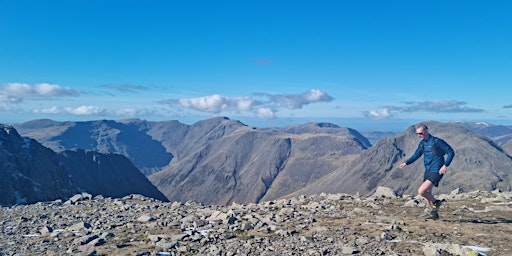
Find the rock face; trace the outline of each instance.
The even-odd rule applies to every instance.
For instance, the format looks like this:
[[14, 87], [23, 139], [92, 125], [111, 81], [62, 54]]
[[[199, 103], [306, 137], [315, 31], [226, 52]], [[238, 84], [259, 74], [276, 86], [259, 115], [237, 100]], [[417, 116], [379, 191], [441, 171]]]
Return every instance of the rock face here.
[[171, 153], [167, 152], [164, 146], [145, 132], [151, 127], [152, 123], [139, 122], [139, 120], [126, 121], [127, 122], [119, 121], [105, 120], [82, 122], [58, 122], [44, 119], [42, 120], [36, 120], [14, 125], [21, 135], [38, 140], [42, 144], [57, 152], [67, 149], [80, 149], [111, 153], [117, 153], [125, 156], [131, 160], [143, 173], [149, 174], [168, 164], [173, 157]]
[[93, 195], [102, 195], [106, 197], [123, 197], [130, 194], [139, 194], [167, 202], [167, 198], [124, 156], [123, 155], [108, 153], [105, 154], [92, 151], [78, 150], [66, 150], [58, 153], [60, 163], [67, 168], [70, 177], [73, 182], [80, 190], [85, 191]]
[[398, 196], [389, 188], [380, 187], [375, 194], [368, 196], [344, 194], [323, 194], [268, 201], [257, 204], [232, 204], [228, 206], [207, 206], [193, 202], [163, 202], [138, 195], [132, 195], [116, 199], [86, 194], [78, 194], [65, 201], [40, 202], [35, 204], [0, 207], [0, 255], [428, 255], [478, 255], [503, 256], [512, 254], [512, 224], [511, 192], [494, 192], [475, 191], [460, 194], [458, 189], [439, 196], [443, 203], [439, 210], [440, 219], [427, 221], [423, 217], [425, 206], [424, 200], [408, 196]]
[[12, 126], [0, 125], [0, 205], [6, 205], [30, 203], [52, 200], [65, 197], [73, 194], [77, 192], [77, 188], [73, 185], [64, 166], [61, 166], [55, 153], [51, 150], [43, 146], [33, 139], [26, 138], [22, 138]]
[[102, 195], [112, 197], [121, 197], [135, 193], [165, 201], [167, 201], [166, 197], [124, 156], [115, 154], [109, 154], [80, 150], [68, 150], [57, 153], [43, 146], [33, 139], [21, 137], [12, 126], [0, 125], [0, 188], [0, 205], [29, 204], [41, 201], [46, 201], [69, 197], [80, 191], [87, 191], [93, 195]]

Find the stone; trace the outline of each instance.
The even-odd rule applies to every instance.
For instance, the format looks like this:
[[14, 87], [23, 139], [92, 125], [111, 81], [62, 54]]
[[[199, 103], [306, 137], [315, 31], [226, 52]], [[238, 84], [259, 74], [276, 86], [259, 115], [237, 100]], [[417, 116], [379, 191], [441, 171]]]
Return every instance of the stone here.
[[155, 219], [154, 217], [149, 214], [144, 214], [140, 216], [137, 219], [137, 221], [142, 222], [147, 222], [154, 221]]
[[78, 222], [67, 228], [67, 230], [74, 231], [78, 231], [92, 229], [92, 225], [86, 222]]
[[435, 255], [445, 253], [452, 255], [471, 255], [478, 252], [467, 248], [474, 245], [475, 238], [485, 238], [484, 245], [496, 255], [508, 255], [509, 242], [512, 238], [512, 227], [508, 222], [512, 217], [512, 212], [506, 201], [499, 203], [489, 198], [511, 198], [510, 193], [497, 191], [490, 192], [479, 191], [458, 194], [439, 209], [441, 220], [427, 222], [419, 216], [427, 208], [423, 205], [412, 201], [420, 199], [393, 197], [350, 195], [343, 194], [303, 196], [248, 205], [234, 204], [227, 206], [205, 206], [192, 202], [162, 202], [135, 195], [117, 199], [102, 197], [89, 198], [68, 204], [49, 202], [0, 208], [0, 255], [309, 255]]
[[395, 198], [396, 196], [396, 194], [392, 189], [387, 187], [379, 186], [376, 190], [372, 196], [375, 197], [382, 197]]

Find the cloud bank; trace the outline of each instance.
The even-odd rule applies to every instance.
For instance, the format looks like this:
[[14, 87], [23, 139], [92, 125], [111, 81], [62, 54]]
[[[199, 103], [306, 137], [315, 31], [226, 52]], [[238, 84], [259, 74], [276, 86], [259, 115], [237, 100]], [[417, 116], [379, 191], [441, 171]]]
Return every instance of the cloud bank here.
[[[10, 104], [16, 104], [32, 100], [40, 101], [49, 100], [54, 102], [55, 106], [34, 108], [34, 104], [30, 102], [31, 109], [24, 113], [62, 115], [134, 117], [149, 116], [174, 116], [187, 113], [183, 110], [189, 110], [204, 113], [214, 114], [227, 113], [250, 113], [261, 119], [275, 119], [279, 111], [284, 109], [293, 110], [300, 109], [310, 104], [333, 101], [333, 97], [318, 89], [312, 89], [300, 94], [289, 94], [253, 93], [248, 96], [240, 96], [232, 97], [216, 94], [201, 97], [169, 99], [158, 101], [159, 104], [167, 105], [169, 108], [142, 106], [129, 106], [117, 109], [108, 109], [105, 104], [91, 105], [87, 103], [73, 107], [61, 105], [55, 101], [67, 97], [78, 97], [85, 93], [79, 90], [55, 84], [41, 83], [32, 85], [24, 83], [8, 83], [0, 87], [0, 112], [12, 111]], [[365, 111], [361, 113], [364, 117], [377, 120], [394, 118], [398, 113], [428, 112], [435, 113], [469, 113], [484, 112], [484, 110], [467, 106], [467, 102], [454, 100], [437, 100], [435, 101], [405, 102], [401, 105], [389, 105], [373, 110]], [[136, 93], [149, 90], [149, 87], [130, 84], [106, 84], [101, 87], [123, 92]], [[512, 108], [512, 105], [506, 105], [502, 107], [506, 109]], [[67, 100], [60, 103], [69, 104]], [[18, 109], [15, 111], [23, 112]]]
[[316, 89], [312, 89], [302, 94], [280, 94], [256, 93], [251, 96], [232, 97], [228, 97], [217, 94], [202, 97], [173, 99], [164, 100], [159, 102], [174, 108], [180, 108], [189, 109], [201, 112], [209, 113], [234, 112], [251, 112], [260, 118], [268, 119], [272, 119], [276, 117], [276, 113], [282, 108], [291, 109], [299, 109], [309, 104], [320, 102], [328, 102], [334, 99], [326, 93]]
[[466, 106], [467, 103], [463, 101], [459, 101], [455, 100], [447, 101], [438, 100], [438, 101], [409, 102], [405, 102], [406, 106], [386, 106], [381, 109], [363, 112], [363, 116], [374, 119], [385, 119], [390, 118], [394, 116], [391, 112], [422, 112], [445, 113], [468, 113], [483, 112], [483, 109], [471, 108]]
[[438, 100], [440, 101], [434, 101], [412, 102], [405, 102], [406, 106], [388, 106], [387, 108], [391, 110], [395, 110], [405, 112], [415, 112], [422, 111], [426, 112], [445, 113], [477, 112], [482, 112], [485, 110], [481, 109], [472, 108], [465, 106], [467, 103], [463, 101], [458, 101], [454, 100], [448, 101], [444, 101]]
[[118, 117], [130, 116], [134, 117], [150, 115], [153, 114], [153, 111], [145, 109], [127, 108], [120, 109], [114, 110], [108, 110], [102, 107], [93, 105], [83, 105], [76, 107], [63, 107], [53, 106], [48, 108], [36, 109], [32, 110], [32, 113], [37, 114], [64, 114], [79, 115], [83, 116], [87, 115], [102, 116], [120, 116]]
[[23, 83], [8, 83], [0, 88], [0, 102], [19, 103], [26, 99], [50, 99], [70, 96], [75, 97], [80, 96], [81, 92], [80, 90], [71, 89], [71, 88], [53, 84], [43, 83], [32, 85], [27, 84]]
[[122, 92], [135, 92], [139, 90], [148, 90], [148, 87], [144, 86], [128, 84], [106, 84], [101, 86], [102, 87], [112, 89]]

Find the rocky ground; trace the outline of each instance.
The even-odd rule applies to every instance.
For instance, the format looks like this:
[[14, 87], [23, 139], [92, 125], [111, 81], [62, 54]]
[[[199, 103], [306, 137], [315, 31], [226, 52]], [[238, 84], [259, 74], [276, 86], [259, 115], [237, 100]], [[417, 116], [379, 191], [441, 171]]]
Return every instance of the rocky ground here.
[[380, 187], [374, 195], [368, 196], [341, 194], [325, 194], [307, 197], [303, 196], [248, 205], [204, 206], [193, 202], [181, 203], [176, 202], [166, 203], [134, 194], [120, 199], [97, 197], [92, 198], [89, 194], [79, 194], [66, 201], [56, 201], [0, 208], [0, 255], [491, 255], [512, 255], [512, 192], [480, 192], [460, 193], [456, 190], [449, 195], [440, 195], [445, 200], [439, 212], [442, 218], [435, 220], [427, 220], [423, 217], [425, 206], [423, 200], [411, 196], [395, 197], [390, 189]]

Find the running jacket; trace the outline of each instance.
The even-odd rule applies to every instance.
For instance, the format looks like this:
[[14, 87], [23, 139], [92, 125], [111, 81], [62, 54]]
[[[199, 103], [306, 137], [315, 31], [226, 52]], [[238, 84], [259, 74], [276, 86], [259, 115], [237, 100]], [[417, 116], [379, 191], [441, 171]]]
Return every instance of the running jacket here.
[[[408, 165], [412, 163], [418, 159], [422, 155], [424, 155], [424, 165], [426, 171], [434, 172], [438, 172], [443, 165], [448, 167], [451, 163], [455, 155], [454, 151], [451, 146], [447, 144], [444, 140], [431, 135], [429, 135], [429, 140], [420, 140], [418, 147], [415, 152], [405, 163]], [[444, 155], [448, 155], [445, 161]]]

